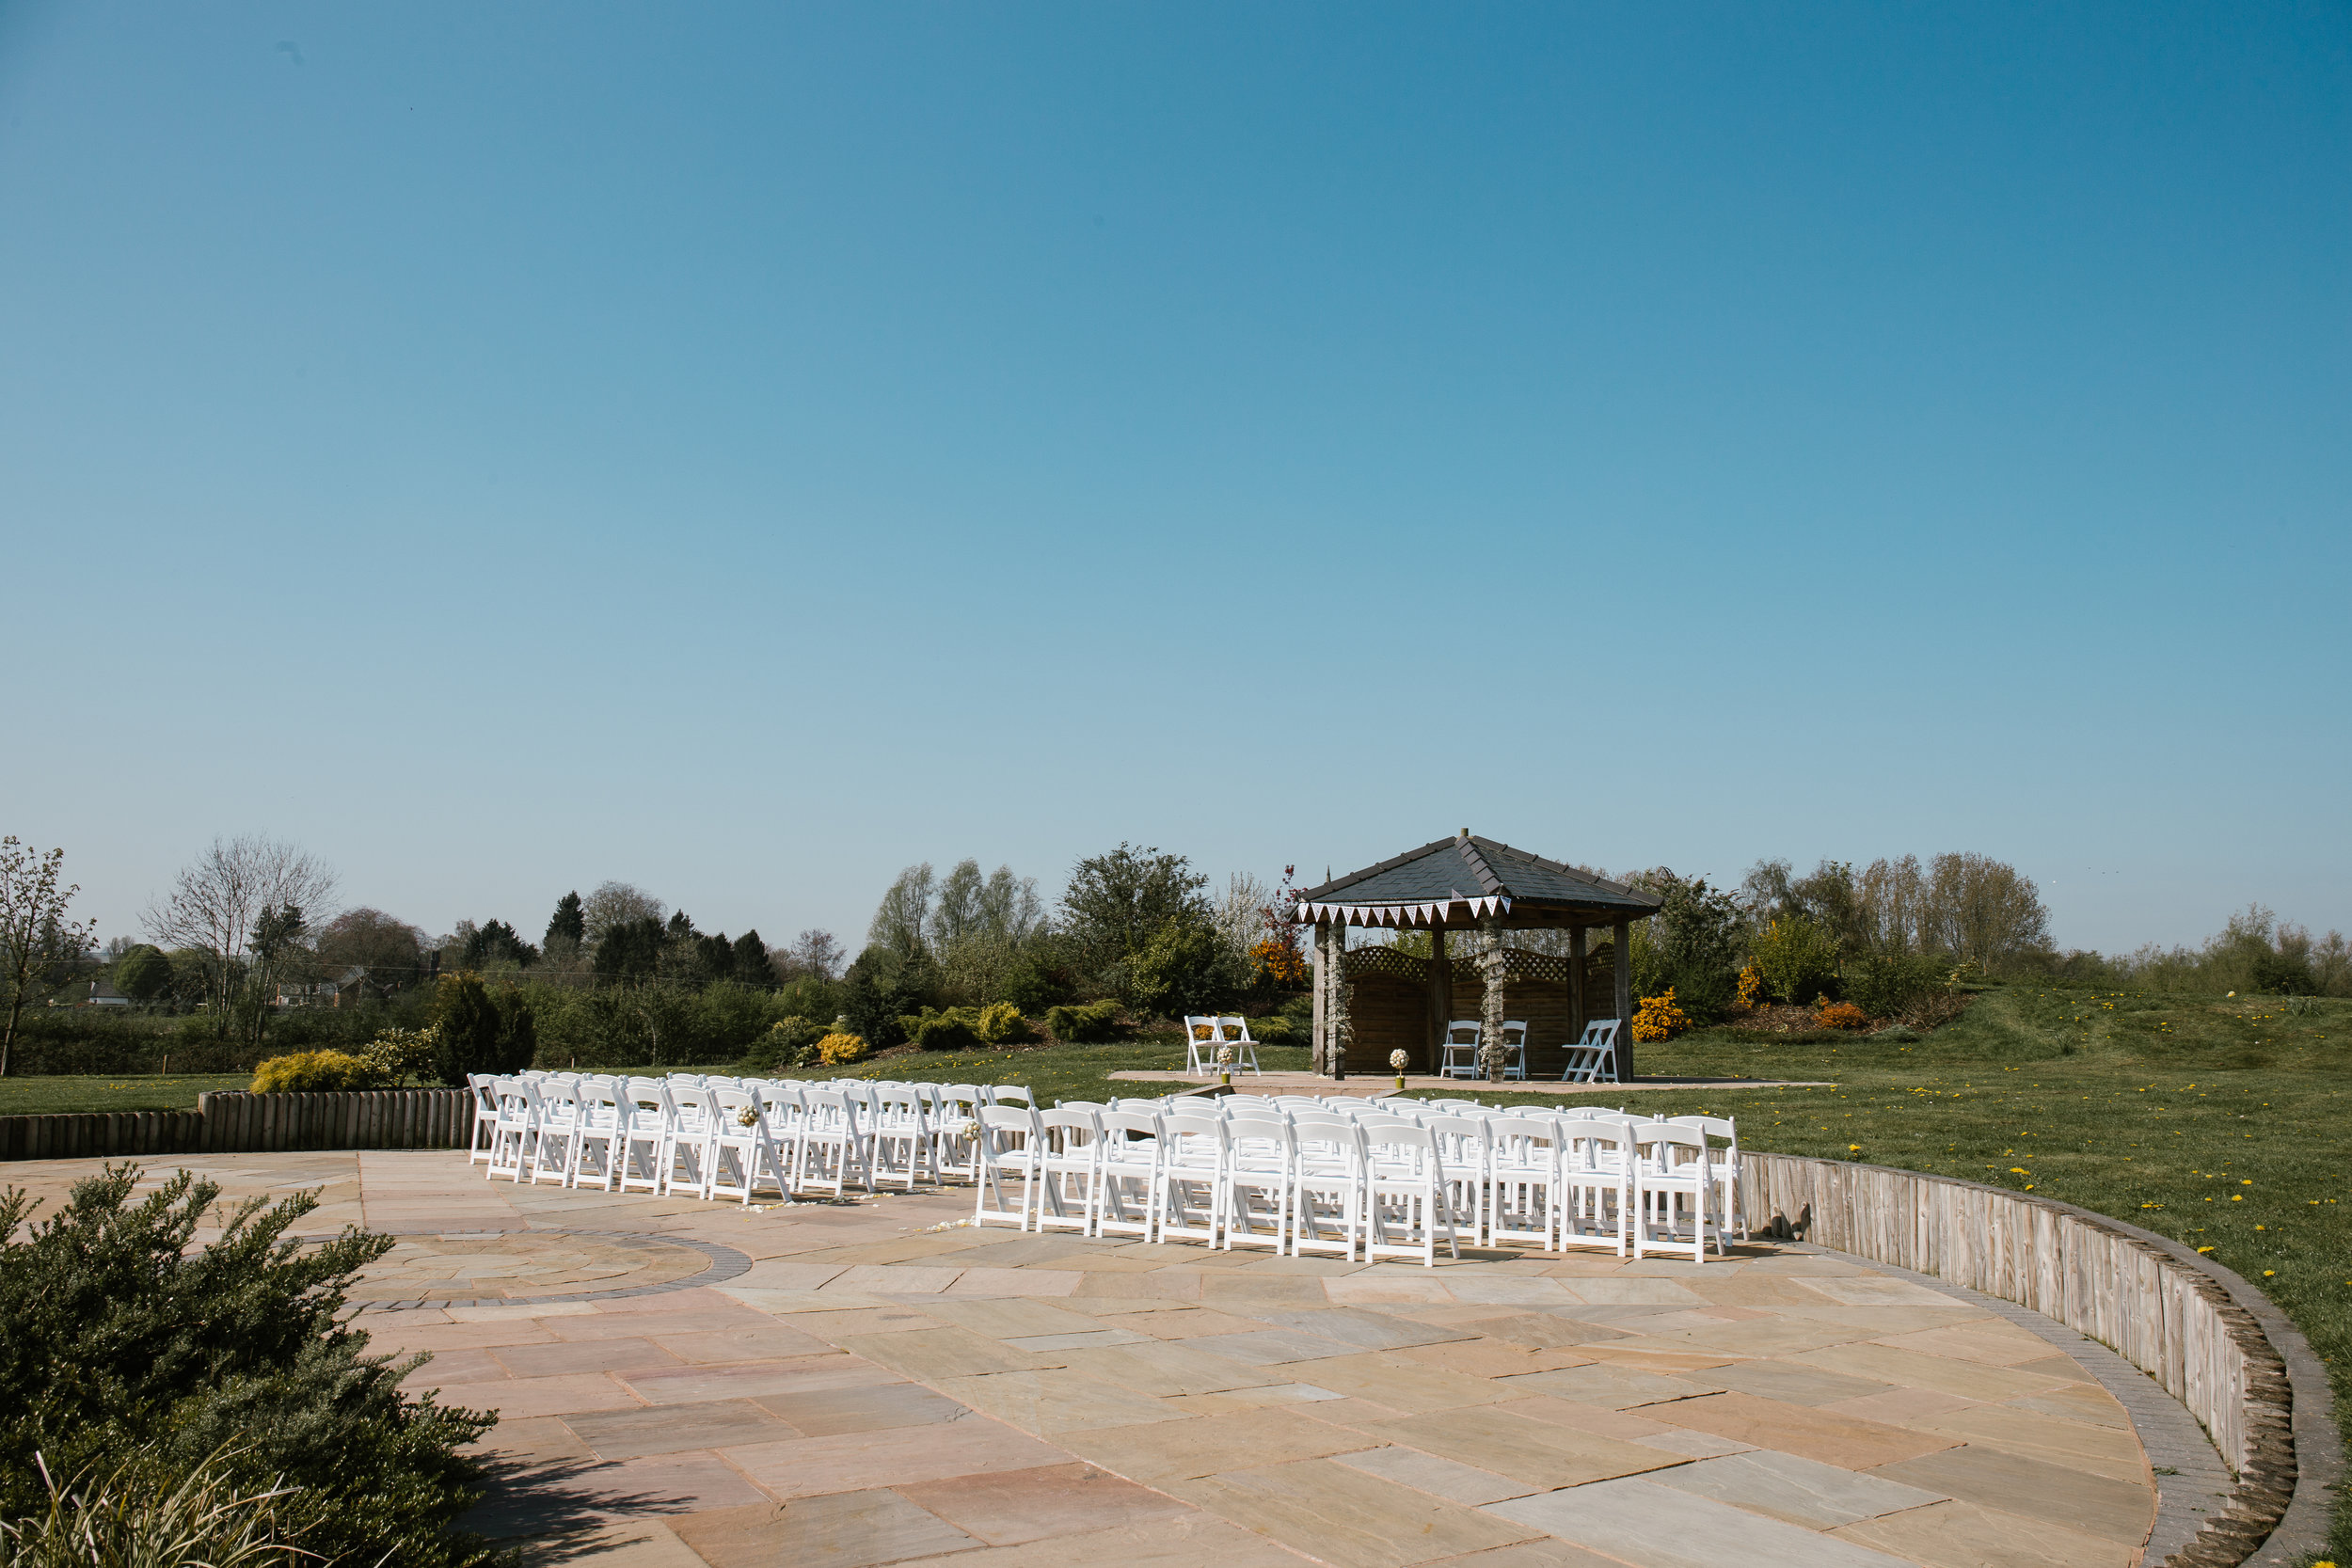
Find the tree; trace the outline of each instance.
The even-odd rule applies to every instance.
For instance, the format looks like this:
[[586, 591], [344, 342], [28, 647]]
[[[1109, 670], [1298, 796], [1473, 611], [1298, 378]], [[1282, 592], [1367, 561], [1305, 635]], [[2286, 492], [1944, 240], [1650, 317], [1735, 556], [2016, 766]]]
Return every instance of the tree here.
[[441, 977], [434, 1001], [435, 1025], [437, 1032], [435, 1067], [443, 1082], [453, 1086], [465, 1086], [470, 1074], [502, 1075], [519, 1072], [530, 1067], [536, 1049], [536, 1018], [528, 1001], [517, 989], [504, 988], [494, 998], [477, 973], [462, 972]]
[[527, 969], [539, 956], [537, 949], [522, 940], [513, 926], [493, 918], [467, 933], [458, 960], [463, 968], [476, 971], [490, 965], [503, 964]]
[[217, 839], [199, 859], [179, 873], [169, 896], [143, 917], [149, 934], [161, 945], [189, 948], [202, 955], [206, 988], [217, 1037], [228, 1037], [234, 1018], [250, 1044], [258, 1041], [259, 1012], [236, 1006], [254, 978], [249, 966], [252, 942], [263, 913], [287, 910], [318, 911], [330, 902], [337, 880], [326, 865], [294, 846], [257, 836]]
[[425, 940], [423, 931], [379, 910], [364, 906], [342, 913], [319, 928], [315, 949], [323, 970], [334, 977], [354, 967], [367, 971], [370, 984], [384, 991], [412, 984], [421, 975], [421, 956]]
[[575, 945], [585, 943], [587, 933], [587, 923], [580, 896], [576, 890], [567, 893], [560, 898], [545, 932], [544, 944], [550, 948], [560, 942], [568, 942]]
[[765, 942], [755, 928], [735, 939], [733, 945], [732, 976], [737, 982], [771, 990], [775, 983], [775, 975]]
[[881, 946], [907, 958], [928, 951], [934, 878], [931, 864], [925, 863], [904, 869], [886, 891], [869, 926], [868, 947]]
[[2034, 883], [2005, 863], [1977, 853], [1949, 853], [1936, 856], [1928, 869], [1929, 919], [1942, 950], [1991, 972], [2014, 958], [2048, 947], [2047, 914]]
[[781, 958], [780, 963], [787, 981], [806, 975], [831, 982], [840, 976], [847, 956], [838, 941], [827, 929], [808, 928], [799, 933], [792, 945]]
[[650, 915], [606, 928], [596, 945], [594, 958], [594, 973], [600, 981], [617, 984], [643, 984], [655, 978], [660, 969], [667, 931], [660, 918]]
[[612, 929], [647, 919], [660, 921], [667, 909], [663, 902], [631, 884], [609, 880], [600, 884], [585, 900], [581, 911], [586, 941], [600, 944]]
[[1136, 1006], [1146, 1010], [1174, 1016], [1219, 1011], [1232, 1003], [1246, 977], [1244, 956], [1233, 949], [1216, 926], [1204, 920], [1178, 918], [1168, 919], [1135, 957], [1130, 965], [1132, 996]]
[[155, 946], [142, 943], [133, 947], [117, 962], [113, 982], [117, 990], [133, 1001], [150, 1002], [169, 990], [174, 976], [169, 958]]
[[0, 948], [6, 966], [0, 976], [7, 989], [7, 1024], [0, 1036], [0, 1076], [5, 1076], [24, 1008], [52, 969], [78, 959], [95, 942], [95, 922], [72, 923], [65, 912], [79, 885], [59, 886], [63, 848], [37, 853], [11, 835], [0, 840]]
[[1070, 935], [1092, 963], [1098, 966], [1129, 960], [1171, 920], [1210, 921], [1211, 910], [1200, 892], [1209, 879], [1191, 870], [1187, 858], [1150, 847], [1136, 848], [1123, 842], [1115, 851], [1079, 861], [1061, 901]]

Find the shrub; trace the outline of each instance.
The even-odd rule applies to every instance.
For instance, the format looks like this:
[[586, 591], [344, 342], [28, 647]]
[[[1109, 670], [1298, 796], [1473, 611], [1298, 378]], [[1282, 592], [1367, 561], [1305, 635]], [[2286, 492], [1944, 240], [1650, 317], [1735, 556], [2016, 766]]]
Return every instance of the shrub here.
[[246, 1494], [289, 1485], [279, 1516], [321, 1558], [416, 1568], [453, 1568], [495, 1560], [485, 1544], [453, 1526], [482, 1496], [479, 1464], [462, 1452], [496, 1418], [402, 1397], [398, 1385], [428, 1357], [399, 1360], [367, 1354], [367, 1336], [343, 1321], [350, 1278], [391, 1247], [391, 1238], [351, 1231], [297, 1251], [285, 1235], [318, 1201], [307, 1192], [270, 1206], [259, 1197], [230, 1207], [216, 1241], [192, 1248], [197, 1229], [212, 1222], [220, 1189], [183, 1170], [134, 1203], [139, 1169], [126, 1164], [75, 1183], [65, 1205], [42, 1224], [24, 1227], [33, 1201], [20, 1191], [0, 1197], [0, 1518], [39, 1518], [52, 1504], [32, 1460], [38, 1452], [53, 1476], [73, 1476], [150, 1448], [157, 1465], [181, 1478], [203, 1472], [208, 1456]]
[[1941, 987], [1945, 972], [1939, 960], [1919, 956], [1891, 956], [1868, 955], [1851, 960], [1844, 968], [1842, 990], [1844, 999], [1856, 1005], [1867, 1015], [1882, 1018], [1895, 1018], [1925, 994]]
[[1034, 1033], [1019, 1007], [1009, 1002], [999, 1002], [978, 1009], [975, 1026], [981, 1039], [988, 1044], [998, 1045], [1027, 1043], [1034, 1038]]
[[743, 1066], [763, 1073], [784, 1069], [809, 1065], [817, 1059], [816, 1046], [830, 1030], [796, 1015], [777, 1022], [750, 1046], [743, 1058]]
[[102, 1475], [95, 1464], [61, 1481], [40, 1463], [48, 1494], [46, 1510], [12, 1523], [0, 1521], [0, 1565], [12, 1568], [119, 1568], [154, 1563], [206, 1563], [217, 1568], [295, 1568], [310, 1556], [294, 1544], [310, 1532], [303, 1525], [280, 1516], [294, 1513], [294, 1490], [278, 1484], [261, 1490], [240, 1484], [226, 1460], [233, 1449], [209, 1455], [192, 1471], [182, 1475], [150, 1445], [142, 1445]]
[[1735, 999], [1738, 1006], [1746, 1008], [1753, 1008], [1762, 997], [1763, 977], [1761, 971], [1752, 962], [1740, 970], [1738, 977]]
[[1635, 1041], [1661, 1041], [1691, 1027], [1692, 1020], [1677, 1004], [1675, 989], [1670, 987], [1661, 994], [1642, 999], [1632, 1024], [1632, 1035]]
[[854, 1034], [828, 1033], [818, 1041], [818, 1057], [823, 1065], [834, 1066], [853, 1063], [864, 1058], [868, 1049], [866, 1039]]
[[256, 1069], [250, 1092], [312, 1092], [372, 1089], [383, 1086], [386, 1080], [376, 1068], [363, 1058], [335, 1051], [328, 1050], [282, 1055], [263, 1060]]
[[1060, 1006], [1048, 1010], [1045, 1021], [1047, 1028], [1057, 1041], [1068, 1043], [1107, 1043], [1118, 1037], [1121, 1010], [1115, 1001], [1104, 1000], [1080, 1006]]
[[442, 976], [436, 990], [434, 1009], [437, 1046], [434, 1066], [443, 1084], [462, 1087], [472, 1074], [504, 1075], [528, 1069], [536, 1053], [536, 1017], [531, 1004], [516, 989], [505, 988], [493, 999], [479, 974], [467, 971]]
[[1244, 976], [1236, 954], [1216, 928], [1203, 920], [1171, 919], [1164, 923], [1128, 964], [1129, 983], [1136, 1005], [1145, 1012], [1176, 1015], [1210, 1012], [1227, 1006], [1238, 995]]
[[909, 1040], [923, 1051], [960, 1051], [978, 1048], [983, 1042], [977, 1026], [977, 1012], [968, 1008], [951, 1008], [942, 1011], [926, 1008], [922, 1014], [901, 1017], [899, 1023]]
[[1836, 942], [1824, 928], [1800, 916], [1773, 921], [1754, 942], [1753, 965], [1759, 971], [1769, 993], [1782, 1002], [1803, 1005], [1820, 996], [1838, 970]]
[[1819, 1022], [1825, 1028], [1841, 1029], [1859, 1029], [1868, 1022], [1864, 1010], [1851, 1002], [1831, 1002], [1824, 998], [1818, 1010]]
[[1248, 1020], [1248, 1024], [1250, 1035], [1259, 1043], [1271, 1045], [1298, 1043], [1295, 1040], [1291, 1021], [1287, 1016], [1278, 1014], [1258, 1019]]
[[433, 1072], [439, 1050], [438, 1029], [429, 1026], [420, 1031], [388, 1027], [359, 1051], [358, 1055], [389, 1086], [405, 1087], [412, 1081]]
[[1307, 985], [1311, 974], [1310, 965], [1293, 944], [1269, 936], [1251, 945], [1247, 955], [1250, 969], [1249, 984], [1254, 988], [1289, 990]]

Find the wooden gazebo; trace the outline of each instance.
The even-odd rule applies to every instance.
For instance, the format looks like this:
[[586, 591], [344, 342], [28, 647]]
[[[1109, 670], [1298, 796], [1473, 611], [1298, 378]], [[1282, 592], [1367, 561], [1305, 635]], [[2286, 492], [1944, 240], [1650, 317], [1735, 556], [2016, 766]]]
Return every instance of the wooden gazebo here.
[[[1619, 1076], [1632, 1076], [1630, 922], [1655, 914], [1661, 902], [1653, 895], [1464, 832], [1300, 893], [1293, 919], [1313, 927], [1313, 1069], [1327, 1076], [1385, 1073], [1391, 1051], [1405, 1049], [1413, 1071], [1435, 1071], [1444, 1029], [1457, 1015], [1456, 991], [1475, 990], [1483, 1041], [1496, 1041], [1506, 1018], [1529, 1022], [1528, 1066], [1532, 1076], [1558, 1073], [1567, 1046], [1597, 1018], [1627, 1020], [1616, 1039]], [[1345, 947], [1347, 927], [1424, 929], [1431, 937], [1432, 956], [1425, 959], [1391, 946]], [[1569, 951], [1565, 957], [1505, 946], [1504, 932], [1532, 929], [1566, 929]], [[1613, 935], [1605, 966], [1587, 951], [1587, 931], [1605, 925]], [[1448, 953], [1450, 931], [1470, 937], [1458, 958]]]

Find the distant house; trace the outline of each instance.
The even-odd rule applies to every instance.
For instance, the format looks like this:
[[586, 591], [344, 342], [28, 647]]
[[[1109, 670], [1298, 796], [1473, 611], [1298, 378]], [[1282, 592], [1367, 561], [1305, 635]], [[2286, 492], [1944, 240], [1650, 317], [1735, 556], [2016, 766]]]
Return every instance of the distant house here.
[[273, 1004], [280, 1008], [357, 1006], [366, 994], [368, 970], [363, 966], [352, 966], [335, 979], [310, 982], [290, 983], [280, 982]]
[[95, 979], [88, 982], [87, 995], [80, 1000], [80, 1005], [103, 1006], [131, 1006], [130, 1000], [117, 990], [109, 980]]

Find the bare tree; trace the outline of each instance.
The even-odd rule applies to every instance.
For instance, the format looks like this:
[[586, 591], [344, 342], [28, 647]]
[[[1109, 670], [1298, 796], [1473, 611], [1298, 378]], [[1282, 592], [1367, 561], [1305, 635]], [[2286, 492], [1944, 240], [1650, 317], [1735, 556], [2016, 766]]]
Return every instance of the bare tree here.
[[785, 976], [788, 979], [803, 974], [812, 974], [827, 980], [837, 979], [847, 957], [841, 945], [832, 933], [819, 927], [802, 930], [789, 949], [778, 955]]
[[660, 920], [667, 911], [664, 902], [630, 883], [608, 880], [600, 884], [585, 900], [582, 911], [587, 941], [591, 945], [600, 942], [610, 930], [646, 919]]
[[321, 862], [295, 847], [254, 835], [216, 840], [204, 854], [179, 873], [168, 897], [146, 912], [142, 924], [159, 945], [189, 949], [202, 956], [217, 1034], [227, 1036], [232, 1012], [257, 1040], [262, 1015], [257, 1001], [246, 995], [253, 961], [273, 969], [278, 960], [280, 944], [291, 938], [285, 922], [290, 911], [297, 925], [325, 912], [336, 887], [335, 874]]
[[868, 945], [882, 945], [908, 958], [930, 950], [932, 899], [936, 882], [932, 865], [927, 862], [904, 869], [885, 893], [868, 929]]
[[0, 1076], [6, 1075], [22, 1013], [32, 992], [53, 968], [77, 960], [95, 942], [95, 921], [76, 924], [66, 920], [66, 910], [79, 884], [58, 887], [64, 851], [56, 847], [44, 854], [30, 849], [12, 835], [0, 840], [0, 946], [6, 966], [0, 976], [7, 986], [8, 1013], [5, 1032], [0, 1032]]

